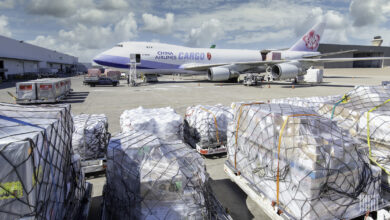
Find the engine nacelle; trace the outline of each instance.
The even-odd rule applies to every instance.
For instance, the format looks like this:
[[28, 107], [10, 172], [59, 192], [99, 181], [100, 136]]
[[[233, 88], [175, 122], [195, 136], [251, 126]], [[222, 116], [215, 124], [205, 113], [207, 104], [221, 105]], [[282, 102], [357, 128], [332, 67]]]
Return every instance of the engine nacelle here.
[[272, 66], [271, 73], [274, 80], [282, 80], [294, 78], [300, 75], [303, 75], [304, 73], [302, 66], [299, 62], [292, 62], [288, 63], [283, 63]]
[[208, 70], [208, 80], [213, 81], [226, 81], [230, 79], [235, 78], [239, 76], [239, 73], [234, 71], [232, 71], [228, 68], [224, 67], [213, 67]]

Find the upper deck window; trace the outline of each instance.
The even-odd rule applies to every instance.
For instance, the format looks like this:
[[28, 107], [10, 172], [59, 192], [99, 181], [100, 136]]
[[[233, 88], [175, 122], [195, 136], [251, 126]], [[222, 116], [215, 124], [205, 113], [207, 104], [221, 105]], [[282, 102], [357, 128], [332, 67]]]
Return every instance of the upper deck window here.
[[114, 46], [116, 47], [123, 47], [123, 44], [118, 44], [116, 45]]

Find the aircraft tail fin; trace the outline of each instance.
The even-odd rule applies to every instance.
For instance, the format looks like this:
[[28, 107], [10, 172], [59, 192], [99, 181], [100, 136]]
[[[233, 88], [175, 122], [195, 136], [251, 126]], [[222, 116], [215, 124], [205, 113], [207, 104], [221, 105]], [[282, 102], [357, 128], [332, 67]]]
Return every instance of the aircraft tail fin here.
[[325, 22], [320, 22], [314, 26], [304, 35], [288, 50], [293, 51], [309, 51], [307, 52], [317, 51], [319, 44], [320, 41], [325, 28], [326, 24]]

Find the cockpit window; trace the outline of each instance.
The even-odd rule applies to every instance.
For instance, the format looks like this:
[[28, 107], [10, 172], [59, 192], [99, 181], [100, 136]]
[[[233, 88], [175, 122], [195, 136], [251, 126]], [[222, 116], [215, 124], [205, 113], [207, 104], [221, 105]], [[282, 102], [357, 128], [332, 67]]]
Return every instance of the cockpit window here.
[[114, 46], [116, 47], [123, 47], [123, 44], [118, 44], [116, 45]]

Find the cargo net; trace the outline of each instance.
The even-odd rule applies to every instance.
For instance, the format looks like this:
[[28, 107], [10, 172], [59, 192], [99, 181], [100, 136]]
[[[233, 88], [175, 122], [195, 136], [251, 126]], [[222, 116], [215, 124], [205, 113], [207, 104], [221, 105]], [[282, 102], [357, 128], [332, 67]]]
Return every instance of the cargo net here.
[[77, 158], [72, 157], [71, 139], [73, 124], [69, 105], [63, 105], [39, 107], [31, 106], [27, 107], [17, 105], [0, 103], [0, 163], [1, 167], [0, 176], [0, 219], [17, 219], [21, 218], [44, 219], [74, 219], [78, 216], [85, 189], [84, 175], [77, 168]]
[[318, 110], [318, 113], [335, 121], [342, 128], [348, 131], [351, 135], [360, 139], [362, 143], [368, 144], [369, 149], [369, 153], [367, 154], [372, 163], [382, 168], [384, 177], [384, 184], [389, 186], [389, 181], [387, 177], [390, 173], [390, 102], [390, 88], [385, 86], [358, 86], [343, 96], [339, 100], [331, 102], [325, 102], [322, 107]]
[[184, 122], [184, 140], [188, 143], [193, 147], [197, 145], [201, 148], [213, 148], [221, 146], [226, 144], [227, 139], [226, 135], [227, 131], [228, 123], [232, 121], [233, 115], [230, 107], [222, 106], [224, 105], [206, 106], [198, 105], [196, 106], [188, 107], [186, 111]]
[[103, 114], [97, 115], [99, 114], [81, 114], [73, 117], [74, 125], [74, 129], [72, 139], [72, 145], [74, 152], [80, 155], [83, 160], [96, 159], [105, 157], [106, 150], [110, 136], [108, 129], [107, 117]]
[[326, 118], [318, 116], [316, 112], [310, 109], [284, 104], [233, 104], [234, 110], [234, 121], [228, 125], [228, 160], [232, 168], [248, 180], [257, 192], [263, 194], [271, 201], [288, 215], [296, 219], [342, 219], [355, 217], [372, 210], [368, 203], [378, 201], [380, 197], [380, 183], [381, 173], [379, 168], [370, 165], [366, 156], [367, 148], [362, 147], [345, 131], [339, 128], [337, 124]]
[[181, 141], [165, 142], [150, 133], [131, 130], [126, 133], [122, 133], [112, 138], [107, 150], [107, 182], [104, 192], [105, 213], [102, 218], [109, 219], [226, 219], [227, 217], [222, 208], [216, 200], [211, 191], [208, 177], [203, 160], [195, 151]]
[[183, 119], [181, 115], [177, 114], [173, 108], [169, 107], [162, 108], [146, 109], [142, 107], [137, 108], [129, 110], [125, 110], [120, 117], [121, 132], [126, 132], [134, 129], [136, 130], [149, 132], [155, 135], [160, 138], [168, 140], [177, 139], [183, 139]]
[[309, 108], [315, 110], [313, 111], [318, 111], [323, 105], [324, 103], [328, 102], [333, 103], [338, 101], [343, 97], [340, 95], [335, 95], [333, 96], [327, 96], [307, 97], [302, 98], [300, 97], [291, 97], [280, 99], [272, 99], [270, 103], [281, 104], [290, 104], [296, 106]]

